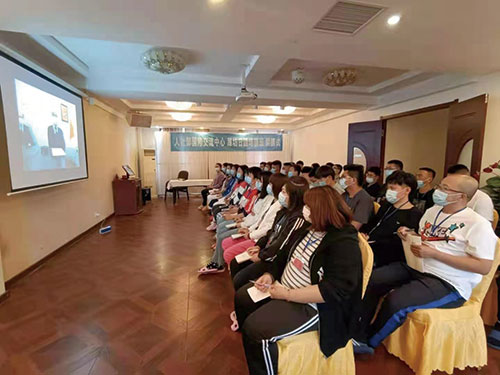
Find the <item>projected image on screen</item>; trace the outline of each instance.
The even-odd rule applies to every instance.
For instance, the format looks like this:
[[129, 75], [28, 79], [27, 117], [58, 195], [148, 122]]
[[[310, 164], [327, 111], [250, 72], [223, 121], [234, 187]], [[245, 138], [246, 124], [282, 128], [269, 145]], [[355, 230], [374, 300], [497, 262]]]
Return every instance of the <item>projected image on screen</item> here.
[[21, 81], [16, 79], [15, 85], [19, 119], [19, 129], [22, 141], [23, 169], [27, 171], [35, 171], [66, 168], [74, 168], [79, 167], [78, 142], [78, 135], [76, 131], [77, 118], [75, 105]]

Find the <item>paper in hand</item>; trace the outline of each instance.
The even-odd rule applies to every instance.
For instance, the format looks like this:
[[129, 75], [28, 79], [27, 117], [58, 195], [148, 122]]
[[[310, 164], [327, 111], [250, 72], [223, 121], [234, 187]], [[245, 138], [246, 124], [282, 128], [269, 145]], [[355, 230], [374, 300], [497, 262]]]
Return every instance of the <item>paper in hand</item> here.
[[239, 233], [231, 235], [232, 239], [238, 239], [243, 237], [243, 234]]
[[250, 287], [252, 288], [247, 289], [247, 291], [254, 303], [256, 303], [269, 297], [270, 297], [270, 293], [268, 292], [262, 292], [259, 290], [254, 286]]
[[250, 254], [246, 251], [236, 256], [235, 258], [238, 264], [240, 264], [251, 259], [251, 258]]
[[405, 240], [402, 239], [402, 242], [404, 250], [405, 256], [408, 266], [420, 272], [423, 272], [423, 259], [415, 256], [411, 250], [411, 245], [422, 245], [421, 237], [417, 235], [408, 234]]
[[235, 223], [230, 223], [232, 224], [227, 224], [226, 227], [228, 229], [232, 229], [236, 228], [237, 224]]

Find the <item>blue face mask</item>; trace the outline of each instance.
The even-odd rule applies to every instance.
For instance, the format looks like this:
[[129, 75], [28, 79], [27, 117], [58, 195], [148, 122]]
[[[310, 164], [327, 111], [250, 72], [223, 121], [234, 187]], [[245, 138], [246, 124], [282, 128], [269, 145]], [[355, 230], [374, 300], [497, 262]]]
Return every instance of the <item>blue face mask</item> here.
[[346, 179], [345, 178], [341, 178], [339, 181], [339, 184], [341, 188], [345, 190], [348, 186], [346, 182]]
[[448, 198], [449, 194], [440, 190], [436, 189], [433, 194], [433, 200], [435, 204], [441, 206], [445, 206], [451, 203], [455, 203], [454, 202], [450, 202], [446, 199]]
[[256, 187], [258, 191], [261, 191], [262, 189], [262, 183], [261, 181], [257, 181], [256, 183]]
[[385, 176], [386, 178], [390, 176], [391, 175], [395, 172], [395, 170], [387, 169], [389, 170], [385, 170]]
[[288, 172], [288, 177], [293, 177], [293, 172], [291, 171]]
[[387, 201], [392, 204], [396, 203], [398, 200], [398, 192], [394, 190], [388, 189], [386, 192], [385, 196]]
[[236, 178], [237, 176], [237, 179], [241, 180], [242, 176], [241, 173], [237, 173]]
[[273, 195], [272, 185], [270, 184], [268, 184], [266, 190], [267, 194], [269, 195]]
[[272, 174], [276, 173], [276, 169], [275, 168], [271, 168], [271, 173], [274, 173]]
[[230, 175], [234, 177], [235, 175], [235, 171], [234, 170], [230, 170]]
[[245, 175], [245, 179], [244, 179], [247, 184], [251, 184], [252, 180], [250, 176], [247, 175], [246, 177]]
[[270, 168], [266, 167], [265, 166], [264, 171], [269, 171], [269, 169]]
[[320, 186], [325, 186], [327, 185], [326, 181], [319, 181], [317, 184], [317, 186], [322, 187]]
[[226, 173], [226, 168], [223, 167], [222, 170], [223, 173]]
[[417, 180], [417, 185], [419, 189], [424, 186], [425, 182], [421, 180]]
[[288, 204], [287, 203], [286, 198], [283, 192], [280, 192], [278, 198], [278, 200], [282, 207], [287, 208]]

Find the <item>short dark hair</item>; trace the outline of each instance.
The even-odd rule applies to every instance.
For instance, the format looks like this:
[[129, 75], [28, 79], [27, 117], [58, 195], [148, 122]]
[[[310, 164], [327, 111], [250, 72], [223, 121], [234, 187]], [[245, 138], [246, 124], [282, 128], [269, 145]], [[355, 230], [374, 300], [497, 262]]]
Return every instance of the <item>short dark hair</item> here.
[[295, 163], [297, 164], [301, 164], [299, 165], [304, 166], [304, 162], [301, 160], [300, 160]]
[[267, 195], [267, 187], [270, 181], [270, 177], [272, 176], [272, 173], [268, 171], [263, 171], [262, 173], [261, 171], [262, 187], [259, 196], [260, 199], [262, 199], [266, 197]]
[[309, 189], [309, 185], [307, 181], [304, 177], [296, 176], [292, 176], [294, 177], [289, 178], [285, 185], [286, 191], [289, 197], [288, 210], [291, 211], [302, 210], [304, 204], [303, 199], [305, 192]]
[[220, 167], [221, 169], [222, 165], [222, 164], [218, 162], [217, 164], [216, 162], [216, 166]]
[[312, 163], [312, 168], [314, 169], [318, 169], [320, 166], [320, 164], [318, 163]]
[[325, 177], [331, 176], [333, 180], [335, 177], [335, 172], [332, 167], [328, 166], [329, 165], [325, 165], [318, 168], [315, 173], [315, 177], [318, 179], [327, 178]]
[[467, 171], [467, 173], [470, 173], [470, 171], [468, 167], [462, 164], [457, 164], [450, 166], [447, 171], [447, 174], [455, 174], [459, 172]]
[[302, 170], [301, 166], [297, 164], [295, 164], [290, 167], [300, 174]]
[[279, 170], [275, 172], [279, 172], [281, 170], [282, 164], [280, 160], [276, 160], [272, 162], [271, 165], [279, 165]]
[[339, 168], [342, 173], [343, 168], [344, 167], [340, 164], [334, 164], [334, 168], [335, 167]]
[[313, 168], [309, 166], [305, 166], [301, 169], [301, 173], [304, 174], [309, 174], [312, 170], [313, 172]]
[[396, 171], [390, 175], [388, 176], [386, 180], [386, 184], [394, 184], [402, 186], [405, 185], [411, 188], [411, 190], [410, 194], [415, 191], [416, 191], [417, 187], [417, 182], [416, 177], [412, 174], [407, 172], [401, 171]]
[[350, 176], [355, 179], [358, 186], [362, 186], [364, 179], [364, 168], [362, 165], [356, 164], [349, 164], [345, 166], [344, 167], [344, 171], [348, 172], [349, 176]]
[[260, 179], [261, 173], [261, 169], [258, 167], [252, 167], [248, 169], [248, 174], [252, 174], [256, 179]]
[[227, 167], [229, 164], [230, 163], [224, 162], [223, 165], [223, 167]]
[[432, 179], [434, 179], [436, 175], [436, 171], [431, 168], [427, 167], [422, 167], [418, 169], [421, 170], [428, 172], [432, 175]]
[[294, 165], [290, 162], [286, 162], [282, 165], [287, 166], [291, 166]]
[[327, 162], [326, 165], [333, 168], [334, 164], [334, 163], [331, 162]]
[[377, 176], [381, 176], [381, 168], [376, 166], [373, 166], [367, 169], [367, 173], [370, 172], [374, 173]]
[[404, 168], [403, 162], [397, 159], [392, 159], [387, 162], [387, 164], [393, 164], [398, 166], [400, 170], [403, 170]]

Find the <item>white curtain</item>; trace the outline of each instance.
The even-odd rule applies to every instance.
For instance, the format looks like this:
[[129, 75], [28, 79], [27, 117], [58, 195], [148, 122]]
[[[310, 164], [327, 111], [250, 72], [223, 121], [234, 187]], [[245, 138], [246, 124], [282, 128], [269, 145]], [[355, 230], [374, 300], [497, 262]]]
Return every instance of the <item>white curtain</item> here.
[[281, 160], [283, 162], [290, 161], [291, 153], [289, 135], [283, 134], [283, 151], [272, 151], [268, 152], [254, 151], [248, 152], [234, 151], [172, 152], [170, 149], [170, 132], [164, 131], [154, 131], [156, 153], [158, 194], [163, 196], [165, 189], [165, 184], [168, 180], [177, 178], [179, 170], [188, 170], [190, 179], [199, 179], [214, 178], [215, 174], [214, 166], [216, 162], [228, 162], [240, 164], [246, 164], [250, 166], [258, 166], [261, 161]]

